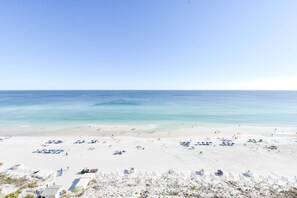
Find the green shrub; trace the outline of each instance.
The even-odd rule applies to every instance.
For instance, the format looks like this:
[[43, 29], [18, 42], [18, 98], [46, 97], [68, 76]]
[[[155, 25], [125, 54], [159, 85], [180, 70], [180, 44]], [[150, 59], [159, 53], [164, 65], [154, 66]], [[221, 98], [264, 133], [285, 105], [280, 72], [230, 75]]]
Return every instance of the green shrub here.
[[25, 198], [34, 198], [34, 196], [29, 194], [24, 197]]
[[17, 190], [17, 191], [9, 194], [4, 197], [6, 198], [18, 198], [19, 194], [20, 194], [20, 190]]

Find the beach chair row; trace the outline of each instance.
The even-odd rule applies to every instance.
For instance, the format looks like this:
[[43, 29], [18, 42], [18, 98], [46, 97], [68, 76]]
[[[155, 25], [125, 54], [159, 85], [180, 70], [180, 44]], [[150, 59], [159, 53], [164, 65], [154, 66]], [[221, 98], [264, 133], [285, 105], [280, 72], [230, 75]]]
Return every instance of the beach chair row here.
[[59, 154], [64, 152], [64, 150], [62, 149], [44, 149], [40, 150], [38, 149], [36, 153], [51, 154]]
[[208, 142], [196, 142], [198, 143], [194, 145], [197, 146], [202, 146], [200, 145], [204, 146], [208, 146], [212, 145], [212, 142], [210, 141], [206, 141]]
[[[83, 144], [87, 142], [84, 140], [78, 140], [73, 143], [75, 144]], [[91, 140], [91, 141], [87, 143], [89, 144], [93, 144], [98, 143], [98, 140]]]
[[62, 140], [48, 140], [48, 142], [46, 143], [51, 144], [60, 144], [65, 142]]
[[[213, 145], [213, 142], [211, 141], [207, 141], [203, 142], [205, 141], [199, 142], [199, 141], [195, 144], [193, 145], [196, 146], [209, 146]], [[223, 142], [219, 145], [224, 146], [233, 146], [235, 143], [231, 141], [221, 141]], [[179, 143], [181, 144], [180, 145], [187, 147], [189, 147], [191, 143], [191, 141], [183, 141]]]

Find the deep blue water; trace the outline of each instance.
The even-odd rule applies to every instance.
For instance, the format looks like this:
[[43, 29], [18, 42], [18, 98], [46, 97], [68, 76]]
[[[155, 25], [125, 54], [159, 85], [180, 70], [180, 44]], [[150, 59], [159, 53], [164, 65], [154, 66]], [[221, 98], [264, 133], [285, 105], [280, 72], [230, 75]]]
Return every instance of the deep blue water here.
[[276, 126], [297, 126], [297, 91], [0, 91], [0, 126], [13, 125], [56, 124], [88, 123], [97, 124], [126, 124], [135, 123], [139, 124], [146, 123], [154, 124], [191, 122], [196, 123], [234, 124]]

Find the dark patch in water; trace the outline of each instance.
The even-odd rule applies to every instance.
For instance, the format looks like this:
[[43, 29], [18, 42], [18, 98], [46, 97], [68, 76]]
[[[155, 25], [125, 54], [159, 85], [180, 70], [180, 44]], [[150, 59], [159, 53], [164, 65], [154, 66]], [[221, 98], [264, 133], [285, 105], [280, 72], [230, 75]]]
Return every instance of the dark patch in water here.
[[136, 102], [121, 100], [117, 101], [105, 102], [98, 103], [96, 103], [92, 106], [135, 106], [142, 105], [138, 102]]

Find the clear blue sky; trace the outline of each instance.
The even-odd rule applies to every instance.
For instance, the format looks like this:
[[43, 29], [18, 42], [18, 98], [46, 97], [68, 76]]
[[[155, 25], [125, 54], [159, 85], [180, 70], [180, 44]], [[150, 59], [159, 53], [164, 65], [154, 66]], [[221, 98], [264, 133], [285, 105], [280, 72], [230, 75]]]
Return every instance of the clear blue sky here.
[[0, 89], [230, 89], [297, 89], [297, 0], [236, 0], [232, 1], [210, 0], [124, 0], [68, 1], [52, 0], [48, 1], [2, 0], [0, 4]]

